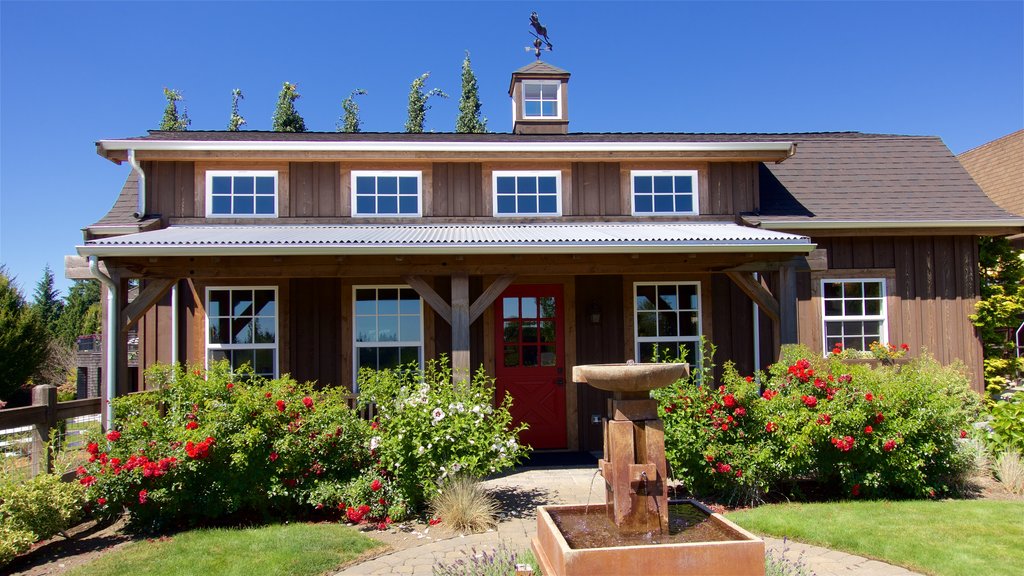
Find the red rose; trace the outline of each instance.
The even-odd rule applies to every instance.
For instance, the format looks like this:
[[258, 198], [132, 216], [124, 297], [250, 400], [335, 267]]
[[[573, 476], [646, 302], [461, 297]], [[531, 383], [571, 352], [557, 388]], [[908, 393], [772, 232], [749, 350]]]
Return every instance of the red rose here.
[[379, 479], [374, 479], [372, 483], [371, 484], [371, 490], [373, 491], [377, 491], [381, 489], [382, 485]]
[[667, 415], [668, 414], [672, 413], [675, 408], [675, 404], [673, 404], [668, 406], [664, 407], [664, 411]]
[[107, 501], [105, 498], [101, 497], [100, 497], [98, 498], [97, 499], [97, 503], [100, 507], [101, 506], [105, 505]]
[[766, 400], [770, 401], [773, 398], [778, 394], [778, 392], [770, 389], [767, 389], [762, 393], [762, 397]]
[[745, 408], [741, 407], [737, 407], [735, 411], [734, 410], [734, 415], [737, 417], [742, 417], [746, 415], [746, 411]]
[[876, 424], [880, 424], [884, 421], [885, 417], [882, 413], [877, 413], [874, 420]]
[[94, 476], [89, 475], [84, 477], [79, 480], [82, 485], [88, 487], [95, 483], [96, 479]]
[[95, 442], [91, 442], [86, 445], [86, 450], [89, 454], [96, 455], [98, 452], [98, 444]]
[[738, 469], [737, 468], [735, 475], [735, 477], [740, 478], [742, 475], [742, 470]]
[[805, 405], [809, 408], [815, 408], [818, 402], [817, 397], [804, 395], [801, 399]]
[[889, 452], [893, 450], [896, 446], [896, 445], [895, 441], [890, 439], [886, 441], [883, 445], [883, 449], [885, 452]]
[[234, 384], [230, 382], [226, 384], [226, 388], [229, 390], [233, 389], [234, 385]]
[[869, 425], [864, 428], [864, 433], [869, 435], [873, 433], [873, 429], [872, 426]]
[[751, 376], [747, 376], [746, 378], [745, 376], [745, 380], [748, 384], [749, 383], [753, 382], [753, 377]]
[[730, 465], [725, 463], [720, 462], [716, 466], [716, 472], [724, 474], [731, 472], [732, 470]]
[[265, 398], [270, 399], [272, 397], [272, 393], [270, 392], [266, 392], [265, 394]]
[[736, 407], [736, 402], [735, 398], [732, 394], [728, 394], [723, 397], [723, 402], [726, 407], [731, 408]]
[[966, 430], [962, 429], [959, 432], [960, 438], [966, 438], [968, 434]]
[[378, 429], [378, 422], [375, 421], [371, 423], [371, 429], [375, 430]]
[[313, 405], [313, 399], [307, 396], [302, 399], [302, 402], [307, 409], [312, 409]]
[[378, 523], [377, 528], [379, 531], [383, 531], [388, 529], [387, 523], [383, 522], [379, 522], [381, 523]]
[[864, 395], [866, 401], [871, 402], [875, 399], [874, 398], [873, 393], [869, 392]]
[[274, 452], [271, 452], [269, 456], [269, 460], [272, 462], [276, 461], [279, 457], [278, 453]]
[[138, 495], [138, 499], [140, 504], [145, 504], [147, 501], [148, 496], [148, 492], [146, 489], [142, 489], [139, 493]]
[[189, 421], [186, 425], [186, 429], [189, 430], [193, 430], [197, 428], [198, 428], [198, 426], [197, 422], [193, 421]]
[[778, 430], [778, 427], [776, 423], [770, 421], [766, 424], [765, 428], [768, 433], [772, 433]]
[[284, 412], [285, 410], [285, 403], [283, 400], [279, 400], [276, 402], [276, 406], [279, 412]]
[[714, 461], [714, 457], [711, 455], [706, 455], [705, 457], [706, 461], [710, 463]]
[[114, 430], [110, 432], [106, 435], [107, 439], [112, 442], [115, 442], [120, 439], [121, 435], [120, 431]]
[[860, 491], [861, 485], [858, 483], [852, 487], [851, 492], [852, 496], [856, 497], [860, 495]]
[[906, 352], [910, 349], [909, 348], [908, 344], [904, 343], [899, 347], [905, 352]]
[[729, 427], [728, 428], [728, 424], [722, 424], [721, 426], [721, 430], [724, 431], [728, 431]]
[[142, 421], [141, 424], [142, 427], [148, 427], [148, 422], [146, 421]]

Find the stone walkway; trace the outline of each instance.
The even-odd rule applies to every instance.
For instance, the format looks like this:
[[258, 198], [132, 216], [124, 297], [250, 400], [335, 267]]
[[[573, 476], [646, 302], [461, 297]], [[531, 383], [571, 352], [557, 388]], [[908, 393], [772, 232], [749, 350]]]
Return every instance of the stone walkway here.
[[[420, 538], [421, 544], [380, 556], [339, 572], [335, 576], [406, 575], [431, 575], [435, 563], [450, 563], [493, 549], [502, 544], [512, 550], [527, 550], [536, 531], [535, 507], [539, 505], [556, 504], [579, 504], [604, 502], [603, 485], [599, 478], [595, 481], [595, 469], [591, 467], [574, 468], [539, 468], [518, 470], [514, 473], [484, 482], [503, 504], [505, 514], [496, 529], [485, 533], [453, 537], [442, 531], [429, 532]], [[774, 551], [777, 558], [782, 554], [785, 546], [785, 557], [793, 562], [800, 558], [806, 568], [818, 576], [916, 576], [914, 572], [877, 561], [829, 549], [803, 544], [765, 537], [766, 550]]]

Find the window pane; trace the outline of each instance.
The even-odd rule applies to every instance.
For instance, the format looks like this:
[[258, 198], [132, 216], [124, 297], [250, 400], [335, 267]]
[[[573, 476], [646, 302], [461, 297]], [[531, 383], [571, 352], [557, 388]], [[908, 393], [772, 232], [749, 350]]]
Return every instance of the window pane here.
[[377, 179], [377, 192], [378, 196], [389, 195], [396, 195], [398, 191], [398, 178], [391, 176], [379, 176]]
[[368, 367], [368, 368], [377, 369], [378, 365], [377, 360], [377, 348], [373, 347], [367, 347], [365, 348], [358, 348], [358, 364], [357, 368]]
[[541, 116], [541, 107], [540, 102], [536, 101], [525, 101], [524, 104], [524, 116]]
[[692, 176], [675, 176], [675, 193], [692, 193]]
[[368, 317], [364, 316], [357, 316], [355, 328], [356, 338], [356, 342], [373, 342], [377, 341], [376, 321], [376, 317], [372, 316]]
[[254, 200], [252, 196], [235, 196], [233, 203], [233, 214], [254, 214]]
[[547, 214], [557, 214], [557, 200], [555, 196], [540, 196], [538, 200], [539, 204], [538, 209], [538, 213]]
[[557, 116], [557, 102], [553, 101], [543, 101], [542, 104], [542, 116], [548, 117], [552, 117]]
[[254, 363], [253, 360], [253, 350], [249, 349], [232, 350], [232, 359], [231, 363], [233, 369], [238, 369], [245, 365], [252, 367]]
[[255, 290], [255, 315], [262, 316], [275, 316], [274, 290]]
[[231, 214], [231, 196], [214, 196], [212, 199], [212, 214]]
[[399, 340], [398, 335], [398, 317], [381, 315], [377, 317], [378, 323], [378, 341], [383, 342], [394, 342]]
[[825, 300], [825, 316], [842, 316], [842, 300]]
[[519, 299], [514, 297], [503, 298], [503, 318], [520, 318], [519, 309]]
[[414, 342], [420, 340], [420, 320], [419, 316], [401, 316], [399, 320], [399, 340], [406, 342]]
[[503, 329], [503, 338], [505, 342], [509, 342], [511, 343], [519, 341], [519, 323], [515, 321], [505, 321]]
[[539, 297], [540, 312], [539, 317], [542, 318], [554, 318], [556, 315], [555, 297]]
[[649, 362], [653, 359], [654, 355], [655, 348], [658, 344], [650, 342], [645, 342], [638, 345], [640, 358], [636, 360], [639, 362]]
[[508, 195], [510, 196], [497, 196], [497, 212], [500, 214], [514, 214], [516, 210], [515, 196]]
[[653, 178], [649, 176], [634, 176], [634, 193], [649, 194], [653, 192]]
[[207, 310], [208, 316], [221, 316], [228, 315], [230, 308], [229, 304], [230, 300], [230, 292], [226, 290], [210, 290], [208, 298], [208, 305]]
[[380, 196], [378, 199], [378, 205], [377, 214], [398, 214], [398, 198], [394, 196]]
[[681, 195], [675, 197], [675, 212], [689, 212], [693, 211], [693, 207], [692, 196]]
[[518, 188], [517, 192], [520, 194], [536, 194], [537, 190], [537, 177], [518, 177]]
[[678, 331], [677, 320], [678, 316], [676, 312], [658, 312], [658, 336], [678, 336]]
[[654, 310], [657, 299], [656, 294], [656, 287], [651, 285], [645, 285], [643, 286], [637, 286], [636, 291], [637, 295], [636, 300], [636, 310]]
[[255, 214], [272, 215], [274, 212], [274, 197], [258, 196], [255, 200]]
[[262, 350], [254, 350], [254, 369], [257, 374], [267, 376], [271, 376], [275, 373], [274, 368], [274, 355], [273, 350]]
[[655, 193], [673, 193], [673, 178], [670, 176], [653, 176], [653, 188]]
[[865, 300], [865, 315], [880, 315], [882, 306], [881, 305], [881, 300]]
[[538, 342], [538, 326], [536, 321], [526, 320], [522, 322], [522, 342]]
[[255, 193], [258, 195], [273, 195], [275, 191], [274, 188], [274, 177], [256, 177], [256, 186]]
[[864, 296], [870, 298], [880, 298], [882, 294], [881, 293], [881, 282], [868, 282], [864, 284]]
[[830, 336], [842, 336], [842, 322], [825, 322], [826, 334]]
[[257, 318], [254, 323], [255, 332], [254, 339], [255, 343], [261, 343], [272, 344], [276, 342], [276, 323], [273, 318], [268, 319], [264, 318]]
[[863, 322], [857, 322], [847, 321], [842, 323], [843, 333], [848, 336], [857, 336], [862, 335], [863, 326]]
[[863, 315], [863, 302], [860, 300], [847, 300], [845, 303], [845, 315], [850, 316], [858, 316]]
[[254, 184], [254, 178], [247, 176], [234, 177], [234, 195], [252, 195], [255, 189]]
[[517, 211], [522, 214], [531, 214], [537, 212], [537, 200], [536, 196], [520, 196], [517, 200]]
[[679, 309], [686, 309], [695, 310], [699, 309], [699, 304], [696, 285], [680, 285], [676, 288], [678, 289], [679, 297], [678, 305]]
[[538, 299], [533, 297], [525, 297], [521, 299], [522, 313], [522, 318], [538, 318]]
[[653, 212], [653, 196], [636, 196], [634, 200], [635, 200], [635, 206], [634, 211], [640, 213], [648, 213]]
[[402, 214], [415, 214], [418, 212], [417, 205], [417, 198], [414, 196], [401, 196], [399, 200], [398, 212]]
[[253, 293], [249, 290], [232, 290], [232, 314], [235, 316], [249, 316], [253, 315]]
[[378, 349], [378, 369], [395, 368], [399, 366], [401, 358], [400, 353], [400, 349], [396, 347], [382, 347]]
[[647, 312], [637, 312], [637, 331], [639, 337], [657, 337], [657, 317], [655, 313]]
[[673, 196], [669, 195], [654, 195], [654, 212], [670, 212], [674, 211], [674, 203]]
[[356, 292], [355, 313], [359, 315], [372, 314], [376, 314], [376, 290], [372, 289], [357, 289]]
[[678, 309], [677, 289], [675, 285], [663, 285], [657, 286], [658, 302], [658, 310], [674, 310]]
[[697, 312], [692, 312], [688, 313], [679, 313], [679, 334], [682, 336], [699, 336], [699, 317]]
[[557, 99], [558, 84], [540, 84], [541, 92], [541, 97], [544, 99]]
[[231, 193], [231, 178], [226, 176], [214, 176], [212, 179], [212, 194], [226, 195]]
[[515, 178], [510, 176], [502, 176], [497, 178], [497, 185], [496, 194], [515, 194]]
[[387, 288], [377, 290], [378, 308], [377, 310], [378, 314], [398, 314], [398, 289], [392, 288]]
[[376, 188], [375, 184], [376, 180], [373, 176], [356, 176], [356, 193], [361, 195], [364, 194], [375, 194]]
[[523, 86], [524, 90], [524, 94], [526, 98], [535, 99], [539, 99], [541, 96], [541, 84], [533, 83], [524, 83]]
[[842, 284], [837, 282], [828, 282], [824, 284], [824, 288], [823, 290], [825, 298], [842, 298]]
[[539, 351], [537, 346], [527, 346], [523, 345], [521, 350], [522, 352], [522, 367], [537, 367], [539, 362], [538, 353]]
[[844, 296], [847, 298], [858, 298], [862, 297], [862, 284], [859, 282], [847, 282], [843, 284], [844, 288]]
[[503, 365], [506, 367], [519, 367], [519, 361], [518, 346], [505, 346], [503, 356]]
[[412, 363], [420, 363], [419, 351], [419, 347], [407, 347], [400, 347], [400, 362], [404, 365]]
[[230, 352], [225, 350], [211, 349], [208, 354], [208, 358], [211, 363], [226, 360], [230, 361]]
[[540, 324], [540, 342], [554, 342], [556, 333], [556, 325], [554, 321], [542, 321]]
[[230, 322], [228, 318], [209, 318], [209, 342], [212, 344], [224, 344], [229, 343], [229, 331]]
[[232, 329], [232, 344], [249, 344], [253, 343], [253, 321], [248, 318], [242, 318], [240, 319], [234, 319], [231, 321]]
[[357, 214], [376, 214], [375, 202], [375, 198], [371, 196], [365, 197], [361, 196], [356, 198], [356, 206]]
[[399, 193], [402, 195], [416, 195], [418, 190], [417, 182], [418, 178], [410, 176], [406, 176], [404, 177], [399, 177]]
[[555, 346], [540, 346], [540, 365], [545, 367], [556, 366], [557, 355]]
[[557, 194], [557, 179], [553, 176], [537, 177], [537, 189], [540, 194]]

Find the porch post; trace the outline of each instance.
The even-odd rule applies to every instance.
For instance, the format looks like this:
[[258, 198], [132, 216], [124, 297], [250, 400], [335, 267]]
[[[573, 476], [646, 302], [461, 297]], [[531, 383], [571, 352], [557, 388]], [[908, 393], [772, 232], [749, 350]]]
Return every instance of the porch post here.
[[470, 375], [470, 319], [469, 278], [466, 272], [453, 272], [451, 278], [451, 301], [452, 366], [455, 383], [468, 381]]

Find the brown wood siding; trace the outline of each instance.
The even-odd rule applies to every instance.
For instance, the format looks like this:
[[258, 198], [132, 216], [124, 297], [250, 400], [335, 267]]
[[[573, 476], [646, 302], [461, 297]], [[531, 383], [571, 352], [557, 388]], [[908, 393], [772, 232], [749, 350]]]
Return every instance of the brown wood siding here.
[[896, 236], [868, 238], [855, 237], [813, 238], [820, 248], [826, 248], [828, 255], [828, 271], [800, 274], [800, 341], [816, 351], [824, 352], [821, 334], [821, 303], [818, 295], [820, 278], [871, 277], [887, 278], [888, 338], [894, 344], [907, 343], [915, 354], [924, 348], [943, 364], [961, 360], [967, 365], [973, 386], [979, 392], [983, 390], [982, 351], [975, 329], [968, 318], [980, 296], [978, 273], [977, 238], [973, 236], [947, 236], [925, 237]]
[[608, 162], [598, 163], [584, 163], [578, 162], [572, 164], [572, 188], [574, 192], [569, 213], [578, 216], [622, 216], [621, 185], [620, 164]]
[[[470, 325], [470, 368], [473, 373], [481, 366], [488, 366], [485, 357], [484, 316], [486, 312]], [[452, 326], [437, 316], [432, 331], [435, 355], [446, 354], [450, 359], [452, 350]], [[447, 276], [435, 276], [432, 283], [435, 291], [447, 302], [451, 303], [451, 278]], [[483, 292], [483, 278], [478, 276], [470, 276], [469, 281], [469, 299], [472, 304]], [[425, 301], [423, 305], [425, 314], [433, 314], [432, 309]], [[427, 356], [425, 350], [425, 360], [432, 359]]]
[[485, 205], [483, 196], [482, 167], [480, 163], [434, 163], [433, 168], [433, 189], [429, 208], [424, 206], [425, 215], [440, 217], [470, 217], [491, 216]]
[[[753, 303], [726, 275], [716, 274], [711, 277], [711, 291], [710, 304], [712, 308], [711, 318], [713, 325], [713, 332], [716, 336], [713, 342], [717, 349], [714, 361], [716, 365], [715, 376], [720, 382], [723, 362], [730, 360], [734, 362], [738, 371], [745, 376], [754, 372], [754, 342]], [[708, 306], [708, 299], [704, 298], [704, 304]]]
[[[578, 276], [575, 281], [576, 312], [572, 320], [576, 326], [576, 363], [581, 364], [625, 362], [623, 351], [625, 347], [621, 307], [623, 300], [623, 280], [621, 276]], [[607, 400], [612, 395], [584, 384], [575, 384], [578, 400], [580, 451], [601, 451], [603, 444], [601, 423], [592, 424], [592, 416], [605, 417]], [[595, 325], [590, 320], [591, 308], [600, 312], [600, 323]], [[571, 366], [567, 366], [567, 372], [571, 373]]]
[[341, 281], [337, 278], [317, 278], [313, 279], [292, 279], [290, 293], [292, 315], [289, 334], [291, 375], [298, 381], [315, 381], [322, 386], [342, 385], [341, 362]]
[[341, 212], [340, 167], [338, 163], [328, 162], [294, 162], [289, 165], [290, 191], [290, 217], [340, 217], [349, 215]]
[[149, 215], [159, 214], [166, 224], [167, 218], [191, 217], [195, 216], [195, 166], [193, 162], [142, 162], [142, 167], [146, 177], [146, 210]]
[[740, 213], [754, 212], [757, 208], [758, 173], [757, 164], [746, 162], [713, 162], [708, 164], [708, 188], [707, 196], [701, 195], [701, 202], [700, 211], [702, 215], [734, 215]]
[[171, 334], [172, 292], [168, 291], [163, 298], [140, 318], [136, 328], [139, 341], [138, 365], [141, 372], [158, 363], [167, 364], [180, 361], [186, 365], [202, 364], [204, 358], [191, 355], [188, 343], [194, 336], [195, 328], [193, 322], [197, 307], [187, 280], [178, 282], [178, 358], [171, 357]]

